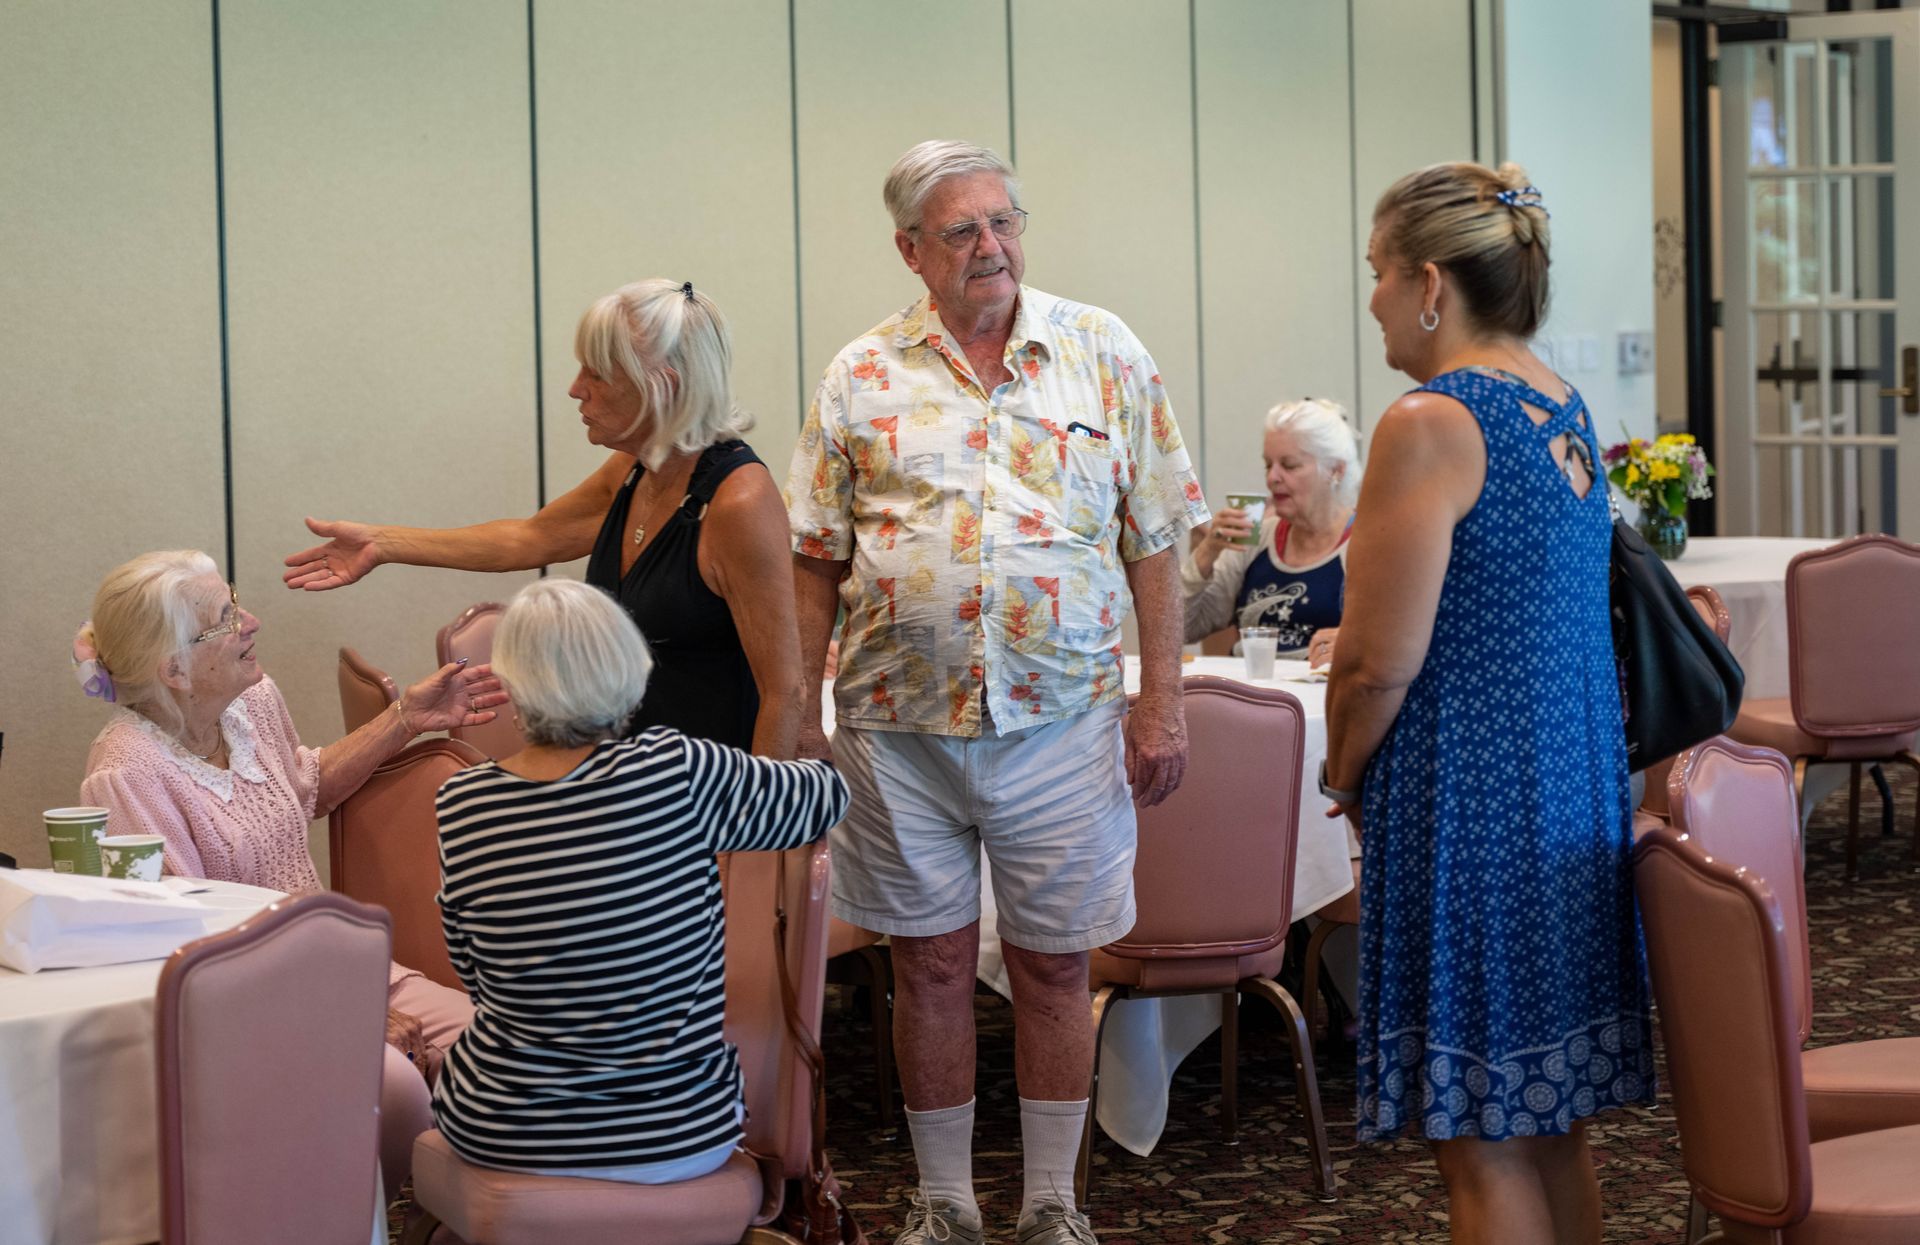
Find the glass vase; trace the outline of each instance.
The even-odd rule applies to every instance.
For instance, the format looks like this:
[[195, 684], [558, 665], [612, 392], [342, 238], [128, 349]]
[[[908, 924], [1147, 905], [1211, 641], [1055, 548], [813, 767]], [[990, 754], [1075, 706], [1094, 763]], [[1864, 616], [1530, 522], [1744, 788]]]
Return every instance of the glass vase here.
[[1643, 514], [1638, 525], [1639, 531], [1651, 549], [1664, 561], [1677, 560], [1686, 550], [1688, 536], [1686, 517], [1673, 515], [1661, 509]]

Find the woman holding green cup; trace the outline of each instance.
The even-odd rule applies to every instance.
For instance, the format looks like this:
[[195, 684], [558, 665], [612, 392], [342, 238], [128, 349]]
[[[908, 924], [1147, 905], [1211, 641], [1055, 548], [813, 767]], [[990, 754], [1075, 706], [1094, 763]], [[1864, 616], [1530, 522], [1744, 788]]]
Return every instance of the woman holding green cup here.
[[1342, 608], [1347, 542], [1362, 477], [1357, 440], [1344, 408], [1330, 401], [1307, 399], [1277, 404], [1266, 416], [1263, 444], [1267, 495], [1230, 494], [1183, 572], [1187, 642], [1196, 642], [1230, 623], [1239, 628], [1271, 627], [1279, 631], [1278, 656], [1324, 665], [1330, 662]]
[[[116, 706], [90, 751], [81, 803], [109, 810], [108, 838], [100, 842], [125, 869], [140, 868], [138, 844], [113, 842], [117, 836], [160, 836], [166, 872], [300, 893], [322, 889], [308, 846], [308, 826], [354, 792], [380, 764], [422, 732], [485, 724], [507, 697], [489, 668], [452, 663], [406, 689], [394, 707], [335, 743], [316, 749], [301, 744], [285, 701], [254, 653], [260, 620], [244, 608], [209, 556], [195, 550], [144, 554], [107, 574], [96, 596], [91, 620], [76, 634], [72, 660], [83, 691]], [[395, 964], [390, 974], [388, 1052], [382, 1099], [382, 1160], [389, 1189], [397, 1189], [409, 1172], [413, 1138], [432, 1125], [425, 1079], [472, 1013], [465, 996]]]

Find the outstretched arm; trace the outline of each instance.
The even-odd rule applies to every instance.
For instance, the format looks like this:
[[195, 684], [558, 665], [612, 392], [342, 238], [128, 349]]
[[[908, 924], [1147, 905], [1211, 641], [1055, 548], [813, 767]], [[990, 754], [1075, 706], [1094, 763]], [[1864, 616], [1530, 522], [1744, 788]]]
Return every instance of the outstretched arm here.
[[528, 518], [504, 519], [459, 528], [432, 529], [307, 519], [307, 527], [326, 542], [287, 557], [283, 580], [289, 588], [322, 591], [355, 583], [384, 562], [483, 571], [525, 570], [581, 557], [590, 552], [607, 510], [634, 462], [631, 456], [616, 452], [582, 483]]

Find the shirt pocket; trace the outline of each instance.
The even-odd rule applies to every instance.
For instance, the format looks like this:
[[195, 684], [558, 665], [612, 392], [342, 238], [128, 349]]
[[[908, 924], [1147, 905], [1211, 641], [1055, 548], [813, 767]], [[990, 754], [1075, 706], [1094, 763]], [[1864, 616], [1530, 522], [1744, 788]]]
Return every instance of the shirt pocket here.
[[1066, 486], [1063, 499], [1067, 524], [1081, 537], [1090, 541], [1098, 540], [1100, 535], [1114, 519], [1120, 492], [1120, 482], [1124, 464], [1116, 442], [1076, 432], [1069, 434], [1064, 443], [1064, 474]]

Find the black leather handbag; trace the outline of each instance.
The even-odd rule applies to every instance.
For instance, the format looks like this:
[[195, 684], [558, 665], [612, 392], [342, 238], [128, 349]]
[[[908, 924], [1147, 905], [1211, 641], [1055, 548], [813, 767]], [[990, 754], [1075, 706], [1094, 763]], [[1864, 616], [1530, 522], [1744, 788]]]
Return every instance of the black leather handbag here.
[[1730, 728], [1738, 712], [1744, 685], [1743, 670], [1709, 624], [1700, 616], [1674, 577], [1635, 529], [1615, 513], [1611, 543], [1610, 605], [1615, 651], [1619, 672], [1629, 772], [1638, 772]]

